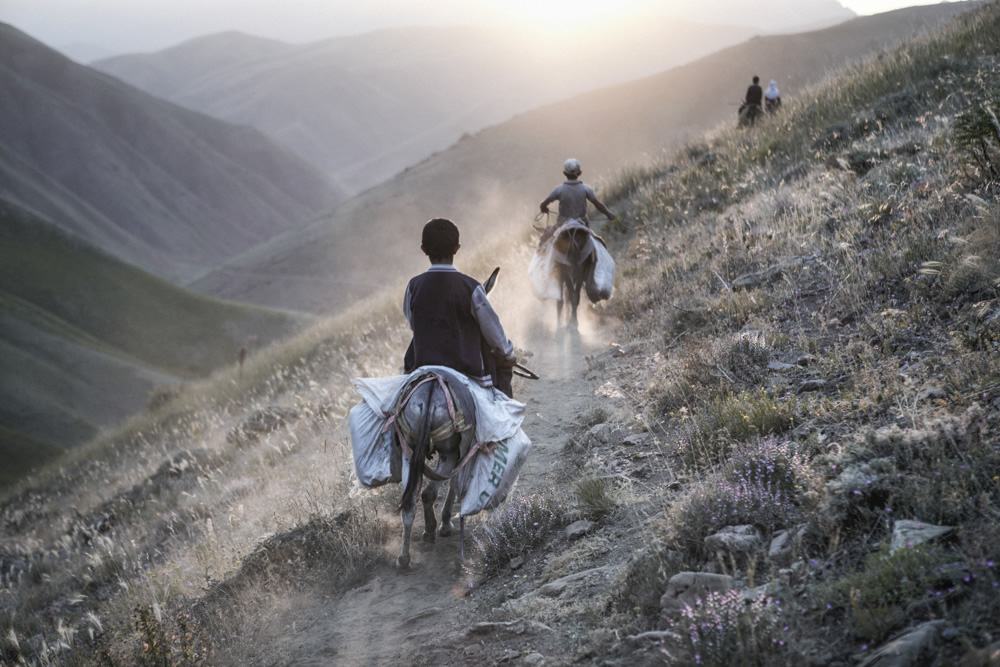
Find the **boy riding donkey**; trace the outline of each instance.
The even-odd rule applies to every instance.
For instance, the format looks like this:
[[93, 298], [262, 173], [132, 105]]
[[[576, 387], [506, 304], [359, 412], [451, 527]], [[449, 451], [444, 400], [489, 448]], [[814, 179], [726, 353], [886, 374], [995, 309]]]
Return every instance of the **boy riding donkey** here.
[[597, 198], [593, 188], [583, 183], [579, 178], [582, 173], [580, 162], [575, 159], [571, 158], [565, 161], [563, 168], [563, 173], [567, 180], [555, 188], [540, 205], [541, 214], [549, 214], [548, 204], [558, 201], [559, 207], [557, 223], [546, 228], [539, 242], [543, 243], [548, 240], [560, 225], [571, 220], [578, 220], [589, 227], [589, 219], [587, 215], [587, 201], [592, 202], [597, 209], [606, 216], [608, 220], [615, 220], [615, 215], [601, 202]]
[[568, 300], [570, 308], [569, 326], [575, 329], [581, 288], [586, 287], [588, 298], [594, 303], [612, 297], [615, 265], [602, 240], [592, 233], [587, 214], [589, 201], [611, 221], [616, 217], [596, 196], [594, 189], [579, 180], [582, 171], [579, 161], [571, 158], [564, 163], [563, 172], [567, 180], [555, 188], [540, 205], [541, 215], [549, 213], [548, 205], [556, 200], [560, 203], [556, 224], [539, 229], [542, 233], [537, 250], [529, 265], [528, 274], [533, 289], [538, 298], [555, 300], [557, 307], [557, 322], [561, 325], [564, 300]]
[[475, 279], [458, 271], [453, 265], [454, 256], [460, 247], [458, 227], [450, 220], [439, 218], [428, 221], [423, 229], [421, 248], [431, 262], [429, 270], [409, 280], [404, 297], [403, 311], [413, 333], [413, 338], [404, 358], [404, 371], [408, 373], [421, 366], [436, 365], [447, 366], [478, 380], [485, 386], [495, 386], [512, 398], [511, 380], [516, 360], [511, 341], [507, 338], [498, 316], [488, 301], [484, 287]]
[[[402, 308], [414, 335], [404, 359], [406, 375], [387, 378], [356, 378], [354, 386], [363, 399], [350, 413], [351, 440], [358, 482], [372, 488], [392, 481], [405, 484], [400, 504], [403, 532], [397, 567], [408, 568], [410, 535], [418, 493], [424, 509], [424, 540], [434, 541], [435, 535], [450, 535], [455, 501], [464, 535], [464, 517], [497, 507], [511, 491], [532, 444], [521, 428], [526, 405], [510, 398], [509, 372], [503, 394], [496, 386], [516, 363], [513, 346], [478, 281], [457, 271], [451, 262], [460, 246], [458, 229], [452, 221], [438, 217], [423, 227], [421, 248], [431, 261], [430, 269], [408, 281]], [[439, 486], [448, 481], [449, 489], [438, 523], [433, 512]], [[436, 457], [437, 465], [432, 471], [428, 462]]]

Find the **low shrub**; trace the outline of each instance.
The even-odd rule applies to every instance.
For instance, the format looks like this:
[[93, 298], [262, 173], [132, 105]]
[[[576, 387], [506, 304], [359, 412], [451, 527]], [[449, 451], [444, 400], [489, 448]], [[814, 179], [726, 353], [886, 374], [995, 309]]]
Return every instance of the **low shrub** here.
[[564, 523], [565, 509], [551, 494], [531, 494], [509, 498], [503, 506], [492, 513], [473, 536], [472, 553], [467, 566], [473, 573], [488, 576], [498, 573], [514, 558], [523, 554], [544, 541], [549, 532]]
[[583, 514], [589, 518], [599, 519], [611, 514], [618, 505], [620, 489], [618, 484], [614, 480], [597, 476], [587, 476], [577, 481], [574, 487], [576, 499]]
[[910, 605], [918, 599], [940, 597], [942, 578], [938, 567], [947, 561], [946, 553], [923, 545], [902, 549], [893, 554], [889, 553], [887, 545], [882, 544], [880, 550], [869, 554], [865, 559], [861, 570], [846, 577], [833, 586], [832, 603], [849, 610], [857, 634], [875, 643], [882, 640], [903, 623], [913, 621]]
[[785, 623], [779, 601], [766, 596], [747, 601], [739, 590], [712, 593], [683, 610], [680, 619], [673, 622], [673, 627], [682, 637], [680, 642], [690, 661], [696, 664], [726, 666], [751, 666], [780, 664], [788, 659], [791, 653], [788, 641], [789, 626]]

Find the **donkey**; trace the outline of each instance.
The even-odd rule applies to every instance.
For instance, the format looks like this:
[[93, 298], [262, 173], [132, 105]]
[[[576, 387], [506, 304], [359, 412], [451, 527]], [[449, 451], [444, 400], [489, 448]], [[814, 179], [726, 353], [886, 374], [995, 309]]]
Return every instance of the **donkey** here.
[[582, 223], [571, 220], [562, 227], [554, 242], [554, 256], [560, 284], [560, 298], [557, 302], [557, 325], [561, 326], [564, 301], [568, 299], [570, 308], [568, 326], [575, 328], [577, 324], [577, 311], [580, 299], [580, 293], [588, 274], [592, 269], [595, 259], [594, 241], [590, 229]]
[[[462, 381], [450, 381], [444, 374], [428, 373], [418, 377], [401, 392], [402, 399], [393, 412], [398, 442], [410, 463], [406, 486], [399, 506], [403, 521], [403, 533], [401, 550], [396, 562], [398, 569], [408, 568], [410, 560], [409, 549], [410, 535], [416, 511], [415, 497], [426, 475], [428, 484], [421, 494], [425, 523], [423, 540], [435, 542], [435, 535], [448, 536], [453, 532], [452, 517], [456, 492], [454, 484], [449, 484], [449, 491], [442, 509], [440, 528], [434, 514], [434, 506], [440, 485], [449, 479], [474, 452], [475, 416], [474, 400], [467, 386]], [[510, 395], [510, 378], [499, 372], [491, 353], [485, 343], [482, 352], [484, 361], [499, 381], [498, 388]], [[488, 295], [496, 283], [500, 270], [498, 266], [482, 285]], [[425, 462], [436, 453], [440, 461], [435, 471], [427, 471]], [[407, 367], [412, 366], [413, 353], [412, 340], [404, 361]], [[413, 443], [412, 450], [407, 443]]]
[[[397, 432], [404, 454], [409, 460], [409, 470], [400, 506], [403, 522], [403, 531], [401, 549], [395, 565], [401, 569], [408, 567], [410, 560], [409, 548], [411, 531], [416, 512], [415, 498], [426, 475], [429, 483], [420, 495], [424, 511], [424, 541], [434, 542], [436, 534], [446, 537], [453, 532], [452, 517], [456, 492], [454, 484], [449, 484], [449, 490], [441, 514], [440, 527], [434, 514], [434, 506], [440, 485], [451, 477], [463, 460], [463, 455], [471, 454], [475, 430], [475, 410], [472, 395], [461, 381], [450, 382], [445, 375], [430, 372], [419, 377], [403, 392], [404, 396], [396, 418]], [[426, 460], [436, 453], [439, 460], [436, 470], [427, 470]]]

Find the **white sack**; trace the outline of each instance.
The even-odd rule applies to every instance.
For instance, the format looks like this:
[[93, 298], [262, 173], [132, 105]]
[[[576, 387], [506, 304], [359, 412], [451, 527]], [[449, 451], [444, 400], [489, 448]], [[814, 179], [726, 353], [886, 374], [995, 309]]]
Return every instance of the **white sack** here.
[[588, 278], [585, 285], [588, 298], [593, 303], [611, 298], [614, 290], [615, 268], [614, 261], [604, 244], [599, 240], [594, 243], [595, 251], [595, 261], [592, 273]]
[[[424, 366], [407, 375], [384, 378], [359, 378], [353, 384], [364, 400], [352, 409], [349, 418], [356, 474], [360, 482], [366, 486], [377, 486], [391, 480], [390, 465], [392, 432], [381, 433], [388, 419], [385, 415], [395, 404], [399, 394], [412, 378], [432, 370], [444, 375], [452, 382], [459, 381], [469, 388], [476, 407], [475, 439], [479, 442], [500, 442], [513, 437], [519, 432], [525, 413], [525, 404], [511, 399], [492, 387], [484, 387], [468, 377], [449, 368], [438, 366]], [[407, 479], [407, 463], [403, 457], [402, 480]]]
[[514, 487], [520, 470], [526, 460], [532, 444], [523, 430], [518, 429], [514, 436], [498, 443], [493, 452], [478, 452], [452, 482], [458, 484], [457, 496], [460, 500], [459, 516], [473, 515], [485, 509], [494, 509], [502, 503]]
[[350, 410], [349, 421], [356, 475], [361, 484], [370, 487], [376, 487], [391, 481], [391, 464], [392, 430], [381, 433], [386, 421], [381, 412], [373, 411], [368, 403], [362, 402]]
[[554, 300], [558, 301], [561, 297], [561, 289], [558, 276], [555, 272], [554, 243], [554, 236], [541, 246], [532, 257], [529, 263], [528, 272], [529, 281], [536, 297], [542, 300]]

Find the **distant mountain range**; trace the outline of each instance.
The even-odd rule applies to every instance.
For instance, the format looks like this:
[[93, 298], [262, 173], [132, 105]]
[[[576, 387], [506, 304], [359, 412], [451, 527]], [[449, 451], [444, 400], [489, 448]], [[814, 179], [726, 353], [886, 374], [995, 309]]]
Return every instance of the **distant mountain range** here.
[[0, 26], [0, 196], [34, 211], [97, 246], [144, 269], [175, 280], [186, 280], [303, 222], [342, 199], [325, 175], [251, 128], [235, 126], [166, 102], [72, 61], [8, 25]]
[[240, 347], [256, 348], [301, 329], [304, 319], [293, 314], [215, 300], [183, 290], [117, 259], [24, 208], [0, 199], [0, 455], [12, 471], [85, 441], [102, 428], [116, 424], [147, 406], [153, 388], [203, 376], [212, 370], [237, 361]]
[[623, 18], [584, 28], [571, 37], [558, 37], [535, 28], [473, 27], [393, 29], [297, 46], [230, 32], [199, 38], [157, 53], [120, 56], [95, 62], [92, 66], [160, 97], [221, 119], [255, 127], [329, 174], [343, 189], [355, 193], [377, 184], [457, 141], [461, 136], [508, 119], [513, 115], [584, 92], [659, 72], [746, 39], [756, 30], [745, 26], [707, 26], [674, 19]]
[[348, 201], [308, 226], [276, 238], [200, 279], [193, 287], [222, 297], [317, 312], [332, 312], [383, 285], [397, 283], [426, 266], [418, 244], [420, 225], [433, 216], [453, 217], [462, 227], [464, 253], [489, 240], [495, 227], [528, 226], [539, 202], [561, 179], [562, 160], [571, 156], [583, 160], [584, 181], [595, 182], [635, 163], [667, 154], [690, 136], [697, 136], [722, 121], [735, 121], [738, 105], [753, 74], [776, 79], [786, 99], [844, 66], [944, 21], [969, 7], [963, 3], [948, 3], [857, 18], [834, 27], [810, 33], [758, 37], [695, 62], [648, 78], [579, 96], [525, 114], [471, 136], [387, 182]]

